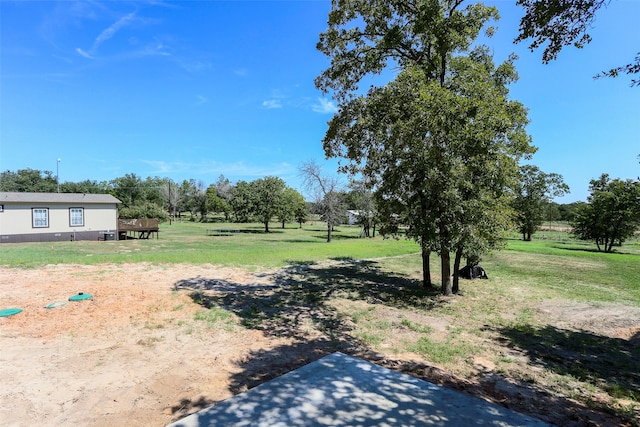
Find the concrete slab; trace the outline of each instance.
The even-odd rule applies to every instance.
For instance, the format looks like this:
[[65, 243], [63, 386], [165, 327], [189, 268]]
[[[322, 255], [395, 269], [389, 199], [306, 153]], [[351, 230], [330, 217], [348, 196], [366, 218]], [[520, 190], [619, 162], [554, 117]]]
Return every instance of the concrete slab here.
[[479, 399], [339, 353], [335, 353], [187, 417], [169, 426], [172, 427], [231, 426], [271, 427], [352, 426], [471, 426], [475, 425], [508, 427], [517, 426], [549, 426], [549, 424]]

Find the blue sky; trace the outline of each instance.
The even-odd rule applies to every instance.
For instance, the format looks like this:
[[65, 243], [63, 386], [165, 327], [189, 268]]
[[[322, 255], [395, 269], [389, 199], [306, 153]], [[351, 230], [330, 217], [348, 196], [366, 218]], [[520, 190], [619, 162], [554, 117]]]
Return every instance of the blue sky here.
[[[321, 141], [336, 104], [314, 87], [313, 79], [328, 66], [328, 60], [315, 49], [319, 33], [325, 30], [330, 1], [106, 1], [1, 1], [0, 9], [0, 170], [37, 169], [59, 172], [60, 181], [110, 180], [132, 172], [144, 179], [149, 176], [168, 177], [178, 182], [192, 178], [211, 185], [222, 174], [234, 182], [274, 175], [283, 178], [289, 186], [302, 190], [298, 168], [301, 162], [315, 158], [331, 174], [337, 161], [325, 162]], [[544, 171], [562, 174], [573, 191], [558, 202], [586, 200], [589, 180], [608, 172], [612, 177], [637, 178], [640, 174], [640, 88], [631, 88], [629, 77], [593, 80], [592, 76], [602, 70], [630, 62], [640, 49], [639, 0], [614, 0], [606, 10], [601, 11], [592, 31], [593, 42], [581, 50], [567, 47], [553, 64], [541, 65], [541, 51], [530, 53], [525, 44], [513, 45], [521, 11], [507, 0], [494, 2], [502, 15], [496, 35], [488, 42], [499, 62], [515, 51], [520, 80], [511, 87], [511, 96], [529, 108], [529, 132], [539, 150], [532, 161]]]

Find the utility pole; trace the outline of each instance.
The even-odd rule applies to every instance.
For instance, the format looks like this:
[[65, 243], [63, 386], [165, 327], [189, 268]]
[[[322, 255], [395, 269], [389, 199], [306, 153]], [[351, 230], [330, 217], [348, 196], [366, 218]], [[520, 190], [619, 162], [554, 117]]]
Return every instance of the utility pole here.
[[57, 192], [60, 193], [60, 189], [59, 174], [59, 165], [61, 160], [59, 157], [57, 160], [56, 176], [57, 184]]

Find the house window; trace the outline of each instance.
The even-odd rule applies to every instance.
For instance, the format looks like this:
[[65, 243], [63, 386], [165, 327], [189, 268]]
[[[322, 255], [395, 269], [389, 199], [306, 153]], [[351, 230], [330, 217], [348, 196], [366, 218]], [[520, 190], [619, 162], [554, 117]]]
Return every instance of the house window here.
[[70, 208], [69, 210], [70, 224], [71, 227], [76, 226], [84, 226], [84, 208]]
[[45, 228], [49, 227], [49, 220], [48, 216], [49, 210], [46, 208], [32, 208], [32, 220], [33, 228]]

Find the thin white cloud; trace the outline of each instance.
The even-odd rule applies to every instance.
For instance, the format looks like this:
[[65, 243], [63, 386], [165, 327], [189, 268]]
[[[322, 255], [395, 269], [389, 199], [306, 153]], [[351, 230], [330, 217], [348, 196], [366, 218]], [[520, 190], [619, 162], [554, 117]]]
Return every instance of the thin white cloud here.
[[275, 109], [282, 108], [282, 104], [280, 100], [274, 99], [270, 100], [267, 100], [263, 101], [262, 106], [263, 108], [270, 109]]
[[76, 52], [82, 56], [88, 59], [93, 59], [93, 56], [86, 52], [82, 49], [80, 48], [76, 48]]
[[318, 104], [312, 104], [312, 111], [323, 114], [335, 114], [338, 110], [337, 106], [331, 101], [324, 98], [318, 98]]
[[94, 51], [104, 42], [108, 40], [114, 36], [120, 29], [124, 27], [135, 18], [136, 12], [132, 12], [121, 18], [101, 33], [97, 37], [92, 48]]
[[87, 51], [80, 48], [76, 48], [76, 52], [82, 56], [89, 59], [93, 58], [98, 48], [105, 42], [110, 39], [121, 29], [126, 26], [136, 18], [136, 12], [132, 12], [124, 16], [107, 28], [100, 33], [96, 38], [91, 48]]
[[196, 95], [197, 100], [196, 105], [197, 106], [203, 105], [204, 104], [208, 102], [208, 99], [202, 95], [198, 95], [200, 94]]

